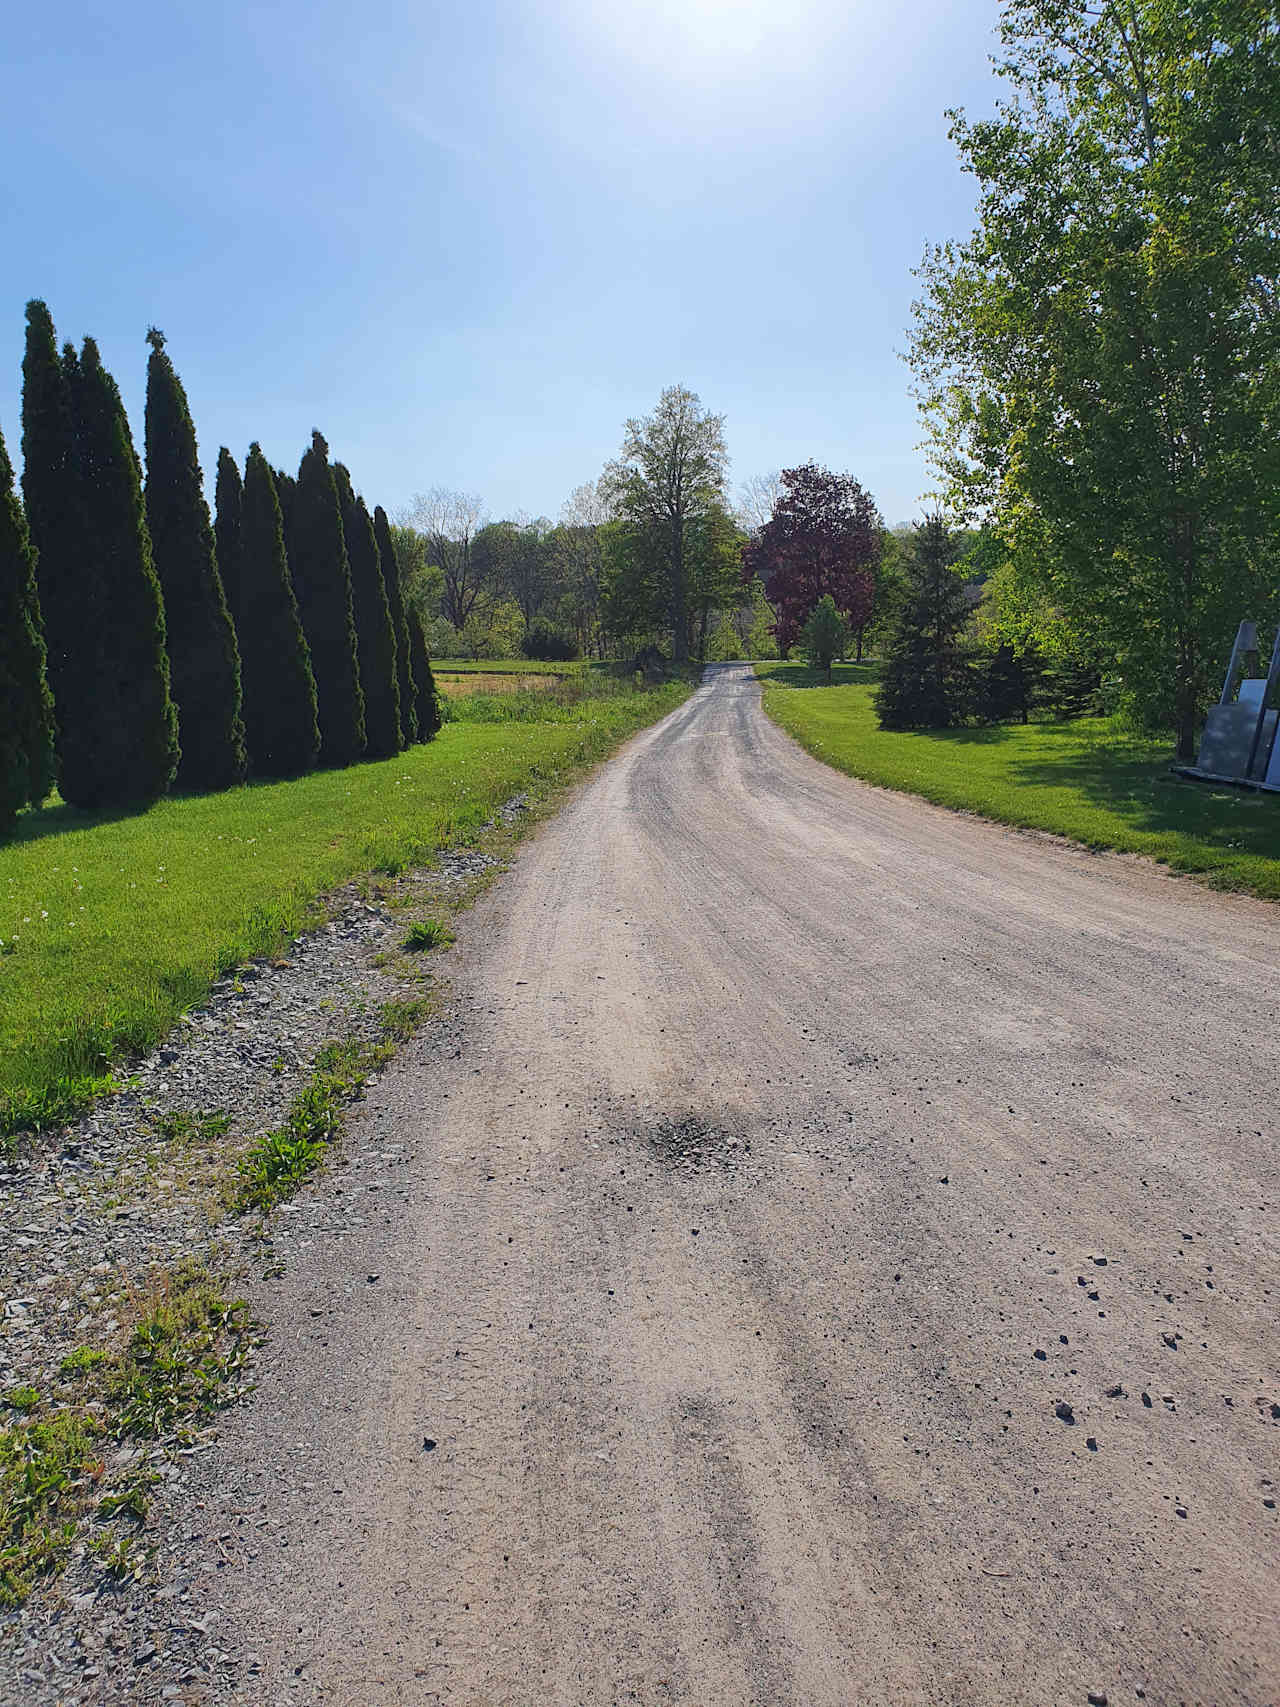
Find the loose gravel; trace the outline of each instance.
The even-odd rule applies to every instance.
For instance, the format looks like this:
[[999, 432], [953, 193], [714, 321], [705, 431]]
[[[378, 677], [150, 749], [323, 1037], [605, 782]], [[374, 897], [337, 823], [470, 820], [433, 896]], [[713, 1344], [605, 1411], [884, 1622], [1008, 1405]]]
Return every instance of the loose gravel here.
[[[27, 1383], [43, 1394], [56, 1385], [60, 1361], [77, 1346], [110, 1347], [125, 1341], [150, 1276], [193, 1257], [234, 1283], [280, 1270], [317, 1206], [284, 1203], [268, 1227], [227, 1207], [228, 1163], [258, 1135], [280, 1125], [325, 1044], [337, 1038], [376, 1039], [384, 1003], [423, 994], [422, 961], [398, 953], [407, 923], [422, 902], [446, 911], [470, 898], [506, 862], [481, 846], [444, 852], [434, 867], [368, 886], [348, 885], [328, 899], [328, 921], [275, 960], [252, 963], [219, 980], [204, 1007], [184, 1017], [162, 1046], [118, 1074], [119, 1091], [63, 1130], [25, 1137], [0, 1164], [0, 1232], [6, 1257], [0, 1276], [0, 1396]], [[0, 1610], [0, 1707], [203, 1700], [226, 1657], [202, 1594], [202, 1580], [219, 1556], [220, 1542], [191, 1500], [194, 1472], [216, 1447], [215, 1427], [190, 1438], [116, 1447], [105, 1456], [104, 1487], [126, 1470], [158, 1475], [138, 1553], [145, 1562], [138, 1580], [114, 1581], [89, 1550], [87, 1526], [62, 1577], [40, 1585], [21, 1610]], [[530, 808], [524, 794], [511, 798], [485, 830], [516, 824]], [[230, 1117], [226, 1136], [202, 1136], [198, 1117], [216, 1113]], [[449, 1006], [438, 990], [434, 1027], [448, 1032]]]

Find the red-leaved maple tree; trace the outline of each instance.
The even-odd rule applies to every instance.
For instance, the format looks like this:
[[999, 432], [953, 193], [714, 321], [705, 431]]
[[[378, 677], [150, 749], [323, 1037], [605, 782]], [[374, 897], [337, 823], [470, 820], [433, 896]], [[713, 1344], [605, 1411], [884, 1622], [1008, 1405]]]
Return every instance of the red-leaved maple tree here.
[[744, 550], [743, 577], [746, 582], [759, 575], [775, 612], [774, 632], [783, 655], [799, 638], [809, 614], [827, 593], [856, 635], [866, 626], [872, 611], [875, 566], [881, 554], [881, 520], [873, 500], [852, 476], [832, 472], [811, 462], [781, 472], [782, 491], [769, 520]]

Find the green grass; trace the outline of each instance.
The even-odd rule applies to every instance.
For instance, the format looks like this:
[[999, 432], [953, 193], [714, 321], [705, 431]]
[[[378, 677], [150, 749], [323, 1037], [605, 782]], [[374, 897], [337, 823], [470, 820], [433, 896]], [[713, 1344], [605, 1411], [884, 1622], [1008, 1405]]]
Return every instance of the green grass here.
[[231, 1207], [242, 1214], [254, 1209], [265, 1215], [281, 1201], [294, 1193], [303, 1180], [320, 1165], [328, 1148], [342, 1131], [345, 1108], [361, 1094], [368, 1075], [384, 1065], [394, 1054], [398, 1044], [408, 1039], [427, 1003], [389, 1003], [380, 1016], [382, 1036], [373, 1042], [352, 1037], [326, 1045], [318, 1054], [311, 1079], [293, 1101], [283, 1126], [261, 1136], [238, 1162], [238, 1180], [230, 1193]]
[[1171, 744], [1132, 733], [1111, 718], [914, 733], [882, 732], [877, 726], [873, 698], [878, 665], [837, 666], [831, 688], [820, 674], [795, 664], [758, 663], [766, 711], [816, 757], [847, 774], [1012, 825], [1051, 832], [1090, 846], [1140, 854], [1218, 886], [1280, 900], [1280, 798], [1195, 782], [1173, 774]]
[[63, 1120], [107, 1088], [110, 1065], [156, 1044], [183, 1012], [203, 1001], [214, 979], [248, 958], [275, 953], [316, 917], [316, 897], [360, 873], [395, 873], [430, 861], [440, 848], [470, 840], [506, 799], [521, 791], [543, 798], [584, 765], [602, 757], [628, 735], [679, 705], [688, 690], [683, 682], [636, 694], [627, 680], [606, 696], [502, 696], [540, 703], [501, 723], [469, 719], [449, 723], [435, 742], [390, 760], [207, 796], [169, 799], [131, 816], [89, 815], [59, 805], [24, 814], [0, 853], [0, 1135]]

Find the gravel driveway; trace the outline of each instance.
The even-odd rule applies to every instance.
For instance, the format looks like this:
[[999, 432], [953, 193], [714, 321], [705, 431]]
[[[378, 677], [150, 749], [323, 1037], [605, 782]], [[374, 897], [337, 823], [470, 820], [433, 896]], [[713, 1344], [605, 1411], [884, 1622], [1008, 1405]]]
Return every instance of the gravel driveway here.
[[815, 763], [765, 719], [750, 668], [732, 664], [609, 765], [520, 854], [513, 870], [460, 923], [451, 1014], [418, 1039], [371, 1091], [336, 1169], [299, 1202], [286, 1274], [254, 1300], [273, 1327], [254, 1402], [228, 1416], [218, 1450], [203, 1457], [205, 1526], [221, 1557], [204, 1579], [227, 1653], [226, 1695], [248, 1702], [416, 1703], [848, 1707], [848, 1703], [1273, 1703], [1280, 1694], [1280, 1588], [1276, 1064], [1280, 1049], [1276, 909], [857, 784]]

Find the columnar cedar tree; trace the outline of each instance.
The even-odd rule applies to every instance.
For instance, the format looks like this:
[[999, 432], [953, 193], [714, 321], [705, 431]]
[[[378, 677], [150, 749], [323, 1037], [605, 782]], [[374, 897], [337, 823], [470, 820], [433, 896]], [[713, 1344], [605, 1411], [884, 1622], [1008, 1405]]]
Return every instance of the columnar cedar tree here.
[[365, 704], [366, 756], [373, 758], [393, 757], [404, 745], [401, 733], [395, 635], [384, 584], [373, 525], [363, 501], [354, 494], [348, 470], [339, 462], [333, 470], [337, 488], [350, 569], [361, 683]]
[[365, 750], [366, 736], [349, 568], [337, 491], [324, 437], [317, 431], [301, 462], [287, 536], [290, 569], [303, 627], [310, 650], [317, 691], [322, 763], [330, 767], [354, 763]]
[[396, 655], [401, 726], [404, 746], [412, 745], [417, 741], [416, 692], [410, 654], [410, 641], [403, 596], [399, 563], [387, 515], [382, 506], [376, 506], [374, 514], [374, 530], [385, 589], [396, 640]]
[[97, 730], [93, 694], [97, 624], [97, 588], [87, 570], [78, 460], [66, 366], [58, 351], [52, 319], [43, 301], [28, 302], [22, 405], [23, 491], [27, 521], [37, 557], [37, 582], [47, 650], [48, 681], [54, 696], [56, 757], [59, 773], [65, 773], [72, 799], [93, 769]]
[[215, 508], [214, 531], [216, 560], [228, 610], [234, 625], [238, 625], [242, 552], [241, 534], [243, 497], [243, 487], [237, 463], [227, 447], [221, 447], [218, 454], [215, 490]]
[[417, 740], [423, 743], [430, 741], [438, 733], [443, 721], [443, 709], [431, 669], [420, 613], [412, 604], [407, 609], [407, 621], [409, 630], [411, 662], [416, 694]]
[[313, 768], [320, 749], [316, 688], [309, 653], [291, 583], [284, 544], [281, 515], [272, 472], [257, 442], [250, 446], [243, 485], [240, 598], [236, 618], [240, 639], [246, 737], [253, 772], [263, 776], [293, 776]]
[[908, 568], [908, 588], [889, 645], [876, 701], [880, 725], [885, 729], [940, 728], [962, 724], [971, 710], [974, 690], [972, 649], [965, 637], [972, 617], [964, 582], [954, 569], [956, 546], [942, 518], [935, 514], [916, 526]]
[[102, 365], [96, 343], [86, 337], [78, 360], [66, 368], [75, 430], [86, 544], [82, 575], [93, 625], [93, 676], [86, 684], [86, 711], [94, 725], [94, 759], [83, 775], [71, 773], [64, 759], [60, 772], [61, 791], [71, 803], [89, 807], [141, 803], [166, 792], [173, 779], [179, 759], [177, 716], [171, 696], [162, 595], [153, 564], [143, 502], [140, 466], [116, 383]]
[[782, 655], [797, 641], [810, 613], [826, 593], [831, 595], [837, 610], [855, 633], [863, 629], [871, 613], [874, 588], [874, 570], [882, 549], [880, 517], [871, 498], [851, 475], [835, 473], [811, 463], [781, 472], [782, 495], [775, 502], [772, 515], [743, 551], [743, 580], [760, 576], [775, 613], [774, 629]]
[[176, 784], [185, 790], [200, 792], [224, 789], [243, 780], [246, 766], [239, 653], [215, 559], [213, 530], [204, 494], [195, 434], [185, 393], [165, 348], [163, 333], [151, 327], [145, 414], [146, 514], [156, 572], [163, 593], [172, 693], [178, 712], [181, 755]]
[[45, 652], [35, 574], [35, 560], [22, 507], [13, 488], [13, 472], [4, 443], [0, 436], [0, 832], [8, 827], [19, 808], [40, 803], [53, 785], [53, 703], [45, 677]]
[[277, 469], [273, 473], [281, 515], [286, 551], [286, 555], [292, 550], [292, 540], [291, 533], [297, 490], [297, 480], [283, 469]]

